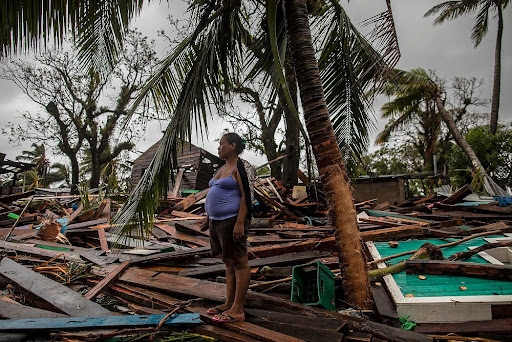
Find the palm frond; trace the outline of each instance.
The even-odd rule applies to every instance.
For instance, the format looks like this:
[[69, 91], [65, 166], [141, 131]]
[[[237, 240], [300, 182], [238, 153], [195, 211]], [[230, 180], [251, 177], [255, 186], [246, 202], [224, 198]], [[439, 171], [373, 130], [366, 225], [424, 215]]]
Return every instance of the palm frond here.
[[475, 10], [481, 0], [458, 0], [456, 1], [447, 1], [433, 7], [424, 14], [424, 17], [432, 16], [438, 14], [440, 14], [434, 19], [434, 24], [441, 24], [447, 21], [455, 19], [465, 15], [469, 14]]
[[390, 68], [393, 68], [398, 62], [401, 56], [397, 34], [390, 0], [386, 0], [386, 11], [379, 14], [364, 21], [362, 24], [366, 26], [372, 25], [374, 27], [370, 35], [369, 39], [372, 43], [377, 44], [376, 49], [381, 52], [381, 57]]
[[7, 0], [0, 2], [0, 10], [2, 22], [0, 32], [1, 56], [15, 54], [20, 51], [39, 50], [52, 38], [55, 45], [60, 45], [69, 33], [76, 39], [76, 44], [79, 50], [79, 57], [86, 70], [92, 68], [103, 73], [109, 72], [114, 64], [120, 51], [125, 32], [131, 20], [141, 10], [144, 0], [118, 0], [54, 1], [48, 0], [32, 1]]
[[[199, 136], [207, 134], [207, 116], [215, 106], [221, 106], [223, 99], [223, 85], [227, 86], [229, 80], [237, 78], [236, 71], [242, 60], [242, 41], [246, 38], [242, 29], [244, 16], [240, 12], [240, 6], [230, 6], [219, 10], [219, 14], [209, 18], [203, 27], [203, 31], [195, 35], [196, 39], [187, 39], [185, 44], [178, 46], [177, 50], [173, 53], [166, 68], [159, 71], [158, 77], [152, 80], [153, 85], [148, 88], [159, 108], [171, 111], [172, 115], [156, 154], [126, 203], [112, 221], [117, 224], [115, 231], [125, 238], [134, 230], [139, 230], [141, 237], [147, 234], [160, 200], [166, 194], [171, 170], [176, 164], [176, 154], [182, 142], [190, 139], [194, 127]], [[129, 224], [135, 219], [144, 224], [140, 225]]]
[[348, 146], [356, 156], [365, 151], [368, 145], [368, 129], [372, 123], [370, 100], [364, 95], [364, 91], [377, 85], [385, 75], [389, 74], [390, 69], [383, 58], [359, 32], [351, 22], [346, 13], [340, 5], [327, 10], [313, 22], [313, 27], [318, 36], [325, 37], [319, 44], [323, 47], [319, 60], [319, 65], [327, 102], [334, 130], [340, 147]]
[[479, 46], [488, 31], [489, 14], [490, 6], [492, 5], [490, 1], [487, 1], [480, 9], [477, 14], [472, 30], [471, 35], [471, 39], [475, 47]]

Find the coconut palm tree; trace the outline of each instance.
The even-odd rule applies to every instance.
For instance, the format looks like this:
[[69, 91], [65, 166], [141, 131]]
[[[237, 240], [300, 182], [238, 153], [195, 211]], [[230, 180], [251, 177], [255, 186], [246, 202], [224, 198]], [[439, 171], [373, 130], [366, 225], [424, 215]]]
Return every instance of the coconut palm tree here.
[[[311, 34], [306, 0], [288, 0], [284, 2], [289, 45], [293, 56], [295, 73], [300, 92], [308, 139], [311, 143], [322, 181], [331, 205], [331, 222], [335, 226], [345, 290], [350, 303], [359, 308], [369, 308], [371, 304], [365, 260], [357, 225], [351, 190], [339, 144], [349, 152], [348, 146], [363, 146], [366, 142], [369, 122], [364, 91], [387, 73], [387, 61], [396, 59], [396, 34], [389, 15], [374, 19], [385, 34], [378, 35], [378, 39], [395, 43], [384, 55], [379, 54], [355, 28], [338, 1], [318, 2], [315, 11], [325, 16], [313, 28], [320, 42], [322, 75], [319, 70]], [[143, 222], [151, 222], [158, 200], [166, 191], [170, 169], [175, 163], [174, 158], [182, 140], [189, 140], [194, 126], [199, 135], [207, 133], [206, 118], [216, 105], [221, 105], [232, 84], [245, 77], [243, 71], [250, 70], [247, 46], [254, 37], [252, 30], [261, 28], [262, 18], [266, 18], [272, 47], [269, 61], [275, 62], [274, 73], [280, 77], [267, 78], [272, 87], [282, 87], [288, 99], [292, 98], [283, 76], [279, 54], [286, 45], [277, 46], [275, 36], [277, 1], [245, 1], [194, 1], [189, 4], [194, 24], [192, 31], [161, 61], [160, 68], [149, 80], [132, 107], [133, 111], [147, 96], [151, 96], [159, 109], [171, 113], [169, 124], [155, 157], [114, 222], [121, 223], [119, 232], [126, 234], [134, 227], [126, 224], [136, 215]], [[76, 41], [82, 52], [81, 58], [87, 66], [101, 67], [110, 66], [122, 41], [123, 27], [140, 8], [143, 1], [109, 1], [89, 0], [83, 5], [71, 4], [69, 9], [53, 11], [57, 5], [50, 1], [42, 1], [53, 10], [43, 12], [42, 17], [28, 18], [19, 13], [28, 13], [29, 9], [22, 10], [26, 2], [10, 1], [16, 10], [2, 4], [0, 9], [8, 11], [6, 24], [16, 39], [2, 41], [2, 48], [11, 47], [16, 50], [17, 40], [25, 22], [35, 23], [38, 19], [59, 23], [59, 27], [51, 26], [57, 39], [66, 31], [77, 33]], [[42, 37], [38, 30], [30, 28], [28, 37]], [[84, 13], [86, 4], [93, 7], [93, 13]], [[292, 101], [288, 100], [289, 108], [294, 109]], [[16, 30], [12, 30], [13, 25], [21, 25]]]
[[425, 13], [425, 17], [439, 14], [434, 21], [435, 24], [441, 24], [448, 20], [454, 19], [476, 12], [477, 14], [472, 30], [471, 37], [475, 47], [479, 46], [488, 31], [489, 16], [491, 11], [495, 12], [495, 17], [497, 21], [497, 32], [494, 59], [494, 64], [493, 85], [491, 107], [490, 133], [495, 134], [497, 129], [500, 103], [501, 81], [501, 57], [503, 29], [503, 12], [511, 0], [458, 0], [456, 1], [447, 1], [435, 6]]
[[35, 164], [34, 168], [35, 174], [38, 176], [33, 175], [30, 177], [34, 180], [33, 184], [37, 183], [37, 186], [41, 186], [44, 187], [48, 185], [46, 181], [46, 175], [47, 175], [50, 162], [49, 161], [46, 154], [46, 149], [43, 143], [40, 144], [32, 143], [33, 150], [23, 150], [21, 155], [16, 157], [16, 161], [17, 160], [27, 161], [33, 164]]
[[[391, 135], [404, 127], [417, 130], [417, 134], [408, 134], [414, 141], [414, 145], [423, 159], [423, 168], [426, 170], [432, 170], [432, 164], [436, 146], [441, 130], [442, 118], [437, 109], [434, 97], [432, 96], [430, 83], [426, 88], [421, 85], [406, 83], [412, 79], [399, 80], [396, 76], [392, 81], [387, 83], [382, 92], [386, 95], [394, 98], [390, 101], [385, 103], [381, 108], [381, 118], [392, 119], [378, 135], [376, 141], [377, 144], [382, 144], [389, 141]], [[425, 78], [434, 79], [434, 74], [428, 74], [424, 69], [413, 69], [409, 73]]]
[[446, 108], [444, 104], [446, 100], [444, 88], [431, 79], [424, 70], [417, 69], [413, 72], [409, 72], [400, 70], [395, 70], [395, 74], [400, 83], [412, 88], [421, 89], [421, 93], [425, 96], [428, 94], [431, 100], [435, 102], [436, 107], [448, 129], [452, 135], [455, 141], [469, 158], [476, 176], [482, 181], [486, 191], [491, 195], [502, 196], [506, 196], [506, 192], [497, 185], [488, 174], [471, 146], [467, 143], [462, 134], [458, 128], [452, 115]]

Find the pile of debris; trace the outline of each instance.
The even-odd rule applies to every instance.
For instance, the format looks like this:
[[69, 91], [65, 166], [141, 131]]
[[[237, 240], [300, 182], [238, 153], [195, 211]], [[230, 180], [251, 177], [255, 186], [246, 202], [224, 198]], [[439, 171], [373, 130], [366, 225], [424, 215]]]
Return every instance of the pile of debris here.
[[[254, 183], [254, 205], [257, 215], [252, 221], [249, 255], [252, 279], [246, 302], [246, 321], [218, 324], [206, 314], [207, 308], [225, 302], [224, 266], [219, 259], [210, 257], [209, 236], [200, 229], [204, 216], [204, 200], [208, 190], [199, 191], [180, 196], [171, 191], [148, 237], [143, 240], [135, 236], [123, 239], [112, 233], [110, 220], [118, 205], [114, 200], [97, 195], [79, 196], [38, 196], [30, 192], [0, 198], [0, 251], [1, 255], [0, 268], [0, 340], [22, 340], [43, 334], [48, 340], [85, 341], [118, 338], [140, 340], [179, 333], [199, 341], [202, 336], [224, 341], [467, 341], [470, 336], [479, 336], [480, 340], [504, 340], [512, 331], [512, 290], [500, 283], [500, 290], [490, 289], [492, 295], [476, 293], [474, 297], [454, 293], [434, 295], [437, 277], [461, 276], [511, 284], [512, 268], [504, 260], [511, 257], [512, 206], [504, 199], [482, 199], [466, 187], [449, 196], [435, 195], [393, 206], [374, 199], [356, 204], [361, 236], [367, 247], [375, 306], [373, 311], [353, 310], [344, 301], [333, 231], [326, 221], [328, 206], [317, 186], [308, 184], [288, 189], [272, 178], [258, 178]], [[438, 246], [437, 260], [408, 257], [426, 243]], [[472, 295], [478, 284], [454, 279], [457, 291]], [[468, 253], [456, 259], [444, 258], [447, 248], [457, 247]], [[452, 261], [484, 256], [490, 263]], [[412, 286], [414, 282], [421, 282], [421, 291]], [[465, 244], [480, 249], [471, 251]], [[478, 239], [486, 239], [484, 248]], [[491, 253], [491, 246], [500, 257]]]

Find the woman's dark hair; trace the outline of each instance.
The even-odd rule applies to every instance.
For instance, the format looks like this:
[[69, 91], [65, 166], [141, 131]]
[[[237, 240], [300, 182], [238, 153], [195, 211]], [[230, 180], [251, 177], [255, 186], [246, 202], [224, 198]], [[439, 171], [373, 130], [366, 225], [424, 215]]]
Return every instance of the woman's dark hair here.
[[245, 144], [241, 137], [238, 134], [230, 132], [223, 135], [224, 139], [225, 137], [227, 141], [229, 144], [235, 143], [236, 147], [236, 151], [237, 155], [241, 154], [244, 150], [245, 148]]

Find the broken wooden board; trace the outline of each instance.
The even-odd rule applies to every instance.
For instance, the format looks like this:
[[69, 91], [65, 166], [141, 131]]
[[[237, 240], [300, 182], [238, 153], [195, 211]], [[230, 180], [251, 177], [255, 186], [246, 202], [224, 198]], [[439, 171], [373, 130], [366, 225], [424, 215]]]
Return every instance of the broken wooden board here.
[[361, 238], [365, 241], [384, 241], [395, 240], [414, 237], [421, 236], [425, 234], [424, 225], [415, 224], [411, 225], [406, 225], [388, 228], [378, 229], [367, 231], [361, 232]]
[[56, 258], [64, 259], [68, 261], [72, 261], [81, 262], [83, 261], [78, 253], [66, 251], [58, 250], [60, 251], [35, 247], [34, 245], [30, 245], [19, 243], [13, 243], [0, 240], [0, 248], [7, 250], [13, 250], [17, 252], [29, 255], [34, 255], [39, 257], [51, 259]]
[[[298, 263], [300, 264], [305, 263], [314, 259], [330, 256], [331, 253], [327, 252], [307, 251], [308, 252], [290, 253], [264, 258], [251, 259], [249, 262], [249, 267], [257, 267], [279, 265], [285, 265], [291, 263], [295, 264]], [[189, 277], [211, 276], [217, 274], [223, 274], [225, 271], [225, 264], [218, 264], [216, 265], [190, 269], [179, 272], [179, 275]]]
[[119, 275], [121, 273], [130, 265], [130, 261], [125, 261], [119, 265], [103, 279], [93, 288], [87, 292], [84, 296], [85, 298], [89, 300], [93, 300], [102, 290], [110, 284], [115, 281], [115, 280]]
[[496, 280], [512, 281], [512, 266], [508, 265], [500, 265], [486, 264], [467, 262], [439, 260], [406, 260], [406, 272], [409, 274], [456, 275], [469, 277], [473, 277]]
[[415, 331], [426, 334], [434, 334], [447, 333], [461, 334], [484, 333], [493, 333], [508, 334], [509, 338], [512, 333], [512, 318], [506, 318], [502, 319], [496, 319], [484, 321], [473, 321], [454, 323], [421, 324], [414, 328]]
[[88, 316], [108, 316], [112, 313], [100, 305], [94, 302], [88, 300], [78, 293], [61, 284], [33, 271], [22, 265], [5, 257], [0, 262], [0, 274], [17, 284], [25, 290], [46, 301], [51, 304], [64, 313], [74, 317], [87, 315]]
[[203, 222], [205, 221], [201, 220], [195, 220], [193, 221], [183, 221], [175, 222], [174, 226], [176, 230], [189, 234], [195, 235], [204, 236], [208, 237], [210, 235], [206, 232], [201, 231], [201, 227]]
[[[118, 329], [123, 328], [157, 326], [166, 315], [166, 314], [159, 315], [137, 315], [115, 316], [106, 316], [95, 317], [87, 316], [81, 317], [59, 318], [20, 319], [16, 320], [0, 320], [0, 331], [21, 332], [56, 330], [67, 330], [113, 328]], [[202, 324], [199, 314], [191, 313], [186, 313], [182, 314], [176, 314], [166, 319], [162, 326], [174, 326]]]
[[286, 335], [310, 342], [323, 342], [327, 341], [332, 342], [339, 342], [344, 341], [344, 334], [336, 331], [327, 330], [304, 325], [309, 320], [303, 320], [300, 316], [296, 316], [295, 324], [289, 323], [278, 322], [270, 320], [255, 318], [248, 318], [247, 321], [257, 326], [279, 332]]
[[15, 303], [8, 302], [0, 299], [0, 317], [6, 319], [14, 319], [37, 318], [49, 318], [68, 317], [67, 315], [59, 313], [41, 309]]
[[306, 327], [312, 327], [324, 330], [339, 331], [346, 327], [346, 323], [333, 318], [325, 317], [308, 317], [305, 321], [303, 316], [292, 314], [273, 311], [269, 310], [253, 309], [245, 309], [246, 313], [257, 318], [269, 321], [291, 324], [297, 324], [298, 321]]
[[448, 204], [454, 204], [462, 201], [465, 197], [473, 192], [471, 185], [467, 184], [466, 185], [455, 191], [455, 192], [445, 199], [441, 201], [441, 203]]
[[210, 337], [220, 341], [241, 342], [261, 342], [261, 339], [256, 339], [240, 333], [228, 330], [229, 329], [224, 329], [218, 326], [208, 325], [203, 325], [199, 326], [195, 326], [190, 329], [191, 332]]
[[183, 211], [187, 209], [203, 198], [205, 198], [209, 190], [209, 188], [208, 188], [194, 194], [192, 194], [186, 197], [181, 201], [174, 205], [173, 210]]
[[210, 245], [209, 238], [202, 235], [204, 234], [198, 235], [193, 235], [181, 232], [177, 230], [174, 226], [163, 223], [159, 224], [155, 224], [155, 228], [156, 227], [168, 234], [171, 238], [203, 247], [209, 247]]
[[192, 258], [198, 256], [205, 255], [209, 255], [211, 249], [208, 245], [208, 247], [202, 247], [191, 249], [192, 248], [168, 252], [158, 253], [153, 255], [134, 258], [130, 259], [132, 264], [142, 263], [152, 261], [150, 262], [156, 263], [171, 260], [180, 260]]

